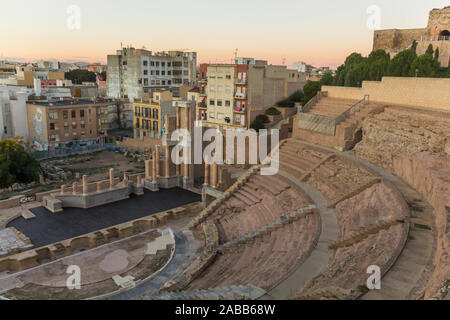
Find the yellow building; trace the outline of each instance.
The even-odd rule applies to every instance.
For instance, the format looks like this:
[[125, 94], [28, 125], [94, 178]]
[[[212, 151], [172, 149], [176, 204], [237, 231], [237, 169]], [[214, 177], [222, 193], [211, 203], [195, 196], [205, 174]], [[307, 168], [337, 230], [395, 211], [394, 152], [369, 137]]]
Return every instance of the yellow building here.
[[234, 122], [235, 88], [236, 73], [237, 65], [227, 64], [220, 65], [209, 65], [207, 76], [208, 81], [207, 90], [207, 99], [206, 103], [207, 107], [207, 125], [212, 126], [216, 126], [217, 128], [230, 127], [242, 128], [243, 126]]
[[162, 131], [165, 125], [164, 120], [166, 114], [175, 115], [177, 110], [172, 106], [173, 96], [169, 90], [158, 90], [153, 92], [151, 97], [149, 96], [139, 99], [135, 99], [133, 103], [133, 116], [134, 138], [143, 140], [146, 137], [154, 138], [156, 139], [160, 138], [163, 132]]

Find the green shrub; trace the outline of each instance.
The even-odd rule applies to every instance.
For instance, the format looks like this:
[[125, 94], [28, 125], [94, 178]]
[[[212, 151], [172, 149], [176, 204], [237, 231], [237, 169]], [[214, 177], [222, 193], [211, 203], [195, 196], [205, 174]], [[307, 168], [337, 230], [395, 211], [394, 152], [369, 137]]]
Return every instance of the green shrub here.
[[270, 107], [272, 108], [267, 109], [265, 113], [267, 115], [271, 115], [275, 116], [277, 115], [281, 115], [281, 112], [277, 109], [274, 107]]

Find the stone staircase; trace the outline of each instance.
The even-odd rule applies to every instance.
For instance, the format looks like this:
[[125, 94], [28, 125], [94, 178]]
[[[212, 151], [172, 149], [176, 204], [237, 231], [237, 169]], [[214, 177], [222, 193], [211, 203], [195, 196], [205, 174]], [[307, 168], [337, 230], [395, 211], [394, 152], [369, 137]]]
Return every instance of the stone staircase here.
[[[294, 124], [294, 132], [293, 137], [300, 138], [313, 143], [335, 148], [342, 151], [352, 149], [360, 140], [360, 132], [362, 121], [372, 114], [381, 112], [384, 108], [367, 100], [363, 101], [325, 97], [322, 96], [315, 104], [311, 106], [307, 112], [298, 114], [298, 123]], [[351, 109], [357, 104], [357, 108]], [[352, 109], [351, 113], [347, 112]]]
[[148, 297], [147, 300], [208, 300], [255, 300], [263, 296], [266, 292], [262, 289], [253, 285], [249, 284], [249, 285], [234, 286], [222, 288], [210, 288], [206, 290], [202, 290], [191, 292], [175, 292], [160, 294], [155, 294]]

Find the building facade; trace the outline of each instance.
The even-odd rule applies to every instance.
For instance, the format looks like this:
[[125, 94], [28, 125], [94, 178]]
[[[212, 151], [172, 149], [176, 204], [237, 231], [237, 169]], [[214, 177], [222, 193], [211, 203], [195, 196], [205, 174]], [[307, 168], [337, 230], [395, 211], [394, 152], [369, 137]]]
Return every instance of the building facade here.
[[129, 47], [117, 51], [116, 55], [108, 55], [107, 78], [107, 96], [115, 98], [127, 98], [131, 99], [142, 98], [144, 93], [151, 93], [154, 89], [169, 88], [178, 88], [182, 86], [193, 86], [196, 84], [197, 70], [197, 54], [194, 52], [189, 52], [173, 51], [157, 53], [143, 49], [137, 49]]
[[263, 113], [269, 108], [298, 90], [302, 90], [306, 81], [305, 76], [295, 70], [290, 70], [285, 66], [277, 66], [269, 65], [264, 61], [253, 61], [249, 58], [237, 58], [237, 62], [242, 61], [246, 64], [215, 64], [207, 66], [207, 79], [201, 79], [199, 85], [199, 100], [197, 104], [197, 119], [202, 121], [203, 125], [234, 129], [248, 129], [256, 116]]
[[439, 47], [439, 62], [442, 67], [448, 67], [450, 58], [450, 6], [440, 9], [434, 9], [430, 11], [427, 28], [409, 29], [398, 29], [378, 30], [374, 32], [373, 50], [381, 49], [391, 54], [391, 58], [400, 52], [411, 47], [413, 42], [417, 41], [417, 47], [416, 51], [418, 55], [424, 54], [431, 43], [435, 51]]
[[135, 99], [133, 103], [133, 112], [134, 118], [133, 122], [134, 134], [134, 138], [143, 140], [145, 137], [159, 139], [164, 134], [165, 119], [166, 114], [171, 115], [175, 115], [176, 111], [172, 104], [173, 96], [169, 90], [157, 90], [152, 93], [152, 95], [145, 98]]
[[74, 146], [83, 146], [98, 143], [100, 138], [105, 136], [112, 125], [117, 120], [116, 106], [113, 101], [104, 99], [94, 101], [88, 100], [65, 99], [56, 101], [29, 100], [27, 104], [27, 119], [30, 139], [33, 146], [37, 151], [52, 151], [58, 149], [70, 148]]

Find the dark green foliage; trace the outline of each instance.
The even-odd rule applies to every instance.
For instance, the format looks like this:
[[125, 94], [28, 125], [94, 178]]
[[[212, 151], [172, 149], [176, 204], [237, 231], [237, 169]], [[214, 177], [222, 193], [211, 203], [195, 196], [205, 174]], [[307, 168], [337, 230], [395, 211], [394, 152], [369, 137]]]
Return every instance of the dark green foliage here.
[[304, 88], [304, 97], [302, 103], [304, 105], [306, 105], [313, 97], [317, 95], [317, 93], [321, 90], [321, 86], [320, 82], [316, 81], [307, 81], [307, 82]]
[[277, 109], [274, 107], [270, 107], [272, 108], [267, 109], [265, 113], [267, 115], [272, 115], [276, 116], [277, 115], [281, 115], [281, 112]]
[[277, 103], [277, 106], [281, 108], [291, 108], [295, 107], [295, 103], [301, 103], [304, 96], [303, 92], [299, 90], [299, 91], [294, 92], [292, 95], [285, 99]]
[[25, 149], [25, 144], [21, 138], [17, 138], [9, 140], [4, 140], [0, 141], [0, 188], [6, 188], [10, 187], [15, 183], [29, 183], [35, 181], [39, 181], [40, 165]]
[[270, 123], [270, 121], [267, 115], [260, 115], [255, 118], [251, 125], [251, 129], [258, 131], [262, 129], [265, 129], [265, 124]]
[[72, 71], [65, 73], [65, 77], [67, 80], [71, 80], [75, 84], [81, 84], [84, 82], [96, 82], [96, 74], [87, 70], [72, 70]]

